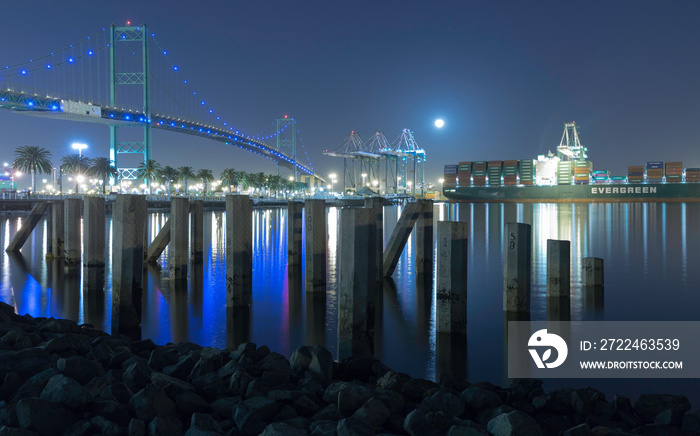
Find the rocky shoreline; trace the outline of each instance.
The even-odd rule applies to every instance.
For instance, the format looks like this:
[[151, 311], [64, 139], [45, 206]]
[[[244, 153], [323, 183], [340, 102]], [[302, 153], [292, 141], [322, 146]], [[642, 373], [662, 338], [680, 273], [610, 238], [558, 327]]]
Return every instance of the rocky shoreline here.
[[561, 389], [545, 394], [539, 380], [517, 380], [506, 389], [487, 383], [472, 384], [446, 376], [438, 383], [392, 371], [374, 358], [359, 358], [336, 362], [323, 346], [299, 347], [289, 359], [262, 346], [244, 342], [236, 350], [209, 348], [190, 343], [156, 346], [150, 339], [134, 341], [67, 320], [16, 315], [13, 307], [0, 302], [0, 435], [220, 435], [370, 435], [375, 434], [456, 435], [687, 435], [700, 434], [700, 412], [687, 413], [692, 408], [687, 398], [679, 395], [642, 395], [636, 402], [619, 395], [609, 401], [595, 389]]

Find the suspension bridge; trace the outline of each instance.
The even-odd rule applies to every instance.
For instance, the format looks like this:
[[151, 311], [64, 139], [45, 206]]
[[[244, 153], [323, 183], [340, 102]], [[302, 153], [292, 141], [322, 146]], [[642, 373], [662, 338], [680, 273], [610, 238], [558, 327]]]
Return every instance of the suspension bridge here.
[[146, 25], [135, 26], [127, 22], [127, 26], [110, 26], [62, 49], [12, 65], [0, 66], [0, 108], [34, 116], [104, 124], [110, 129], [110, 158], [121, 179], [137, 179], [137, 167], [151, 158], [151, 129], [158, 129], [201, 137], [243, 149], [274, 161], [278, 167], [289, 168], [296, 181], [300, 177], [308, 183], [322, 178], [316, 175], [309, 160], [297, 160], [297, 126], [293, 118], [284, 117], [276, 120], [275, 132], [263, 132], [258, 135], [246, 135], [233, 127], [207, 103], [184, 77], [155, 37], [155, 33], [149, 33]]

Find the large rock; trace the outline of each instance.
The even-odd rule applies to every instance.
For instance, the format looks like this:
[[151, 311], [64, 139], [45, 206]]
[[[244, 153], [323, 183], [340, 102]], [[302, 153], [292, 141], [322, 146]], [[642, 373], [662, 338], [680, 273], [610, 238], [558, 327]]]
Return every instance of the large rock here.
[[43, 371], [31, 377], [25, 382], [22, 385], [15, 393], [13, 399], [16, 400], [29, 397], [39, 397], [49, 380], [59, 372], [52, 368], [51, 368]]
[[404, 421], [404, 431], [412, 436], [436, 436], [444, 434], [431, 423], [429, 423], [425, 412], [419, 409], [415, 409], [407, 415]]
[[125, 429], [121, 427], [117, 424], [109, 420], [104, 417], [98, 415], [90, 419], [90, 423], [99, 430], [99, 434], [105, 436], [121, 436], [125, 433]]
[[403, 385], [402, 390], [403, 394], [413, 401], [421, 401], [427, 391], [436, 387], [437, 385], [432, 381], [420, 378], [417, 378], [406, 381]]
[[478, 386], [471, 386], [463, 391], [460, 396], [468, 410], [477, 411], [486, 408], [494, 408], [503, 404], [503, 403], [499, 395], [491, 391]]
[[150, 379], [151, 383], [156, 387], [163, 390], [172, 400], [182, 393], [194, 391], [195, 389], [193, 385], [187, 382], [174, 377], [169, 376], [156, 372], [152, 372]]
[[78, 408], [88, 403], [92, 399], [87, 390], [76, 381], [62, 374], [57, 374], [48, 381], [40, 396], [41, 399], [63, 404], [72, 408]]
[[71, 320], [50, 318], [39, 324], [39, 331], [42, 333], [58, 333], [62, 334], [69, 333], [79, 333], [81, 332], [80, 328], [76, 322]]
[[289, 361], [290, 367], [294, 370], [306, 370], [309, 366], [313, 357], [310, 346], [301, 346], [294, 351], [291, 356]]
[[635, 405], [634, 411], [645, 423], [652, 423], [656, 417], [660, 413], [670, 409], [677, 413], [682, 414], [690, 410], [691, 406], [686, 396], [678, 395], [650, 394], [641, 394]]
[[307, 434], [307, 433], [292, 426], [285, 423], [277, 422], [275, 423], [269, 424], [261, 434], [261, 436], [303, 436]]
[[278, 411], [279, 405], [274, 401], [265, 397], [252, 397], [234, 406], [233, 417], [237, 427], [246, 435], [257, 435], [263, 431]]
[[430, 397], [423, 401], [425, 403], [430, 411], [441, 411], [450, 416], [460, 417], [465, 411], [465, 403], [463, 399], [458, 396], [443, 390], [441, 390], [436, 392]]
[[122, 376], [123, 381], [132, 392], [136, 392], [142, 389], [151, 382], [151, 375], [152, 371], [145, 362], [136, 359], [124, 372]]
[[361, 406], [372, 397], [372, 390], [364, 386], [351, 383], [348, 383], [342, 387], [338, 393], [337, 407], [339, 412], [344, 416], [349, 417]]
[[149, 435], [176, 436], [181, 436], [183, 433], [182, 424], [179, 419], [172, 416], [157, 416], [149, 423], [148, 430]]
[[384, 425], [391, 415], [391, 411], [387, 408], [381, 400], [373, 398], [369, 398], [352, 416], [352, 418], [368, 423], [373, 427], [379, 427]]
[[377, 380], [377, 389], [382, 390], [391, 390], [397, 392], [402, 392], [403, 386], [407, 381], [411, 380], [411, 377], [406, 374], [393, 371], [389, 371]]
[[319, 374], [324, 380], [329, 381], [333, 379], [334, 373], [334, 362], [332, 354], [324, 347], [320, 345], [316, 345], [311, 348], [312, 358], [308, 366], [309, 371], [316, 374]]
[[157, 416], [176, 416], [176, 405], [163, 391], [152, 386], [148, 386], [135, 394], [129, 401], [128, 407], [133, 416], [145, 422], [149, 422]]
[[489, 432], [496, 436], [543, 436], [543, 433], [536, 421], [532, 417], [521, 411], [512, 411], [514, 412], [500, 414], [488, 422], [487, 428]]
[[26, 379], [50, 368], [49, 352], [43, 348], [28, 348], [23, 350], [11, 351], [3, 351], [0, 355], [0, 379], [4, 379], [6, 374], [10, 372], [15, 372], [22, 378]]
[[67, 428], [78, 420], [75, 414], [68, 408], [61, 404], [38, 398], [26, 398], [18, 401], [15, 408], [19, 424], [22, 428], [32, 430], [44, 435], [56, 434], [60, 434]]
[[219, 370], [223, 364], [223, 356], [221, 350], [215, 348], [208, 347], [201, 349], [201, 356], [193, 368], [189, 376], [189, 380], [193, 380], [197, 378]]
[[211, 407], [207, 401], [195, 392], [183, 392], [175, 397], [175, 402], [180, 415], [185, 418], [190, 418], [194, 412], [207, 412], [211, 411]]
[[353, 417], [344, 418], [338, 421], [336, 429], [338, 436], [356, 436], [371, 435], [373, 430], [372, 426], [368, 422], [357, 419]]
[[229, 385], [229, 393], [233, 395], [239, 395], [244, 396], [247, 391], [248, 385], [253, 379], [246, 371], [242, 370], [234, 373], [230, 380]]
[[90, 404], [89, 409], [91, 415], [99, 415], [110, 421], [124, 427], [128, 426], [131, 420], [131, 416], [126, 406], [116, 401], [110, 400], [104, 401], [96, 401]]
[[105, 376], [105, 371], [101, 364], [94, 362], [83, 356], [74, 356], [67, 358], [60, 358], [57, 362], [57, 367], [60, 372], [84, 385], [94, 378], [96, 377]]

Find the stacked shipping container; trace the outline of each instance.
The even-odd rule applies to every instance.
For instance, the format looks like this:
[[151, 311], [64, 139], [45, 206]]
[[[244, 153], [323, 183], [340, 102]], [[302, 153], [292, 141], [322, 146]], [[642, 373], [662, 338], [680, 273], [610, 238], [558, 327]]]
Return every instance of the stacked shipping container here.
[[646, 167], [646, 182], [661, 182], [663, 179], [663, 162], [647, 162]]
[[533, 185], [535, 178], [535, 170], [534, 161], [530, 159], [526, 160], [520, 160], [519, 178], [520, 184], [527, 185]]
[[560, 161], [557, 165], [557, 185], [570, 185], [572, 180], [572, 175], [573, 163], [570, 161]]
[[592, 161], [574, 161], [574, 184], [589, 184], [590, 180], [592, 168]]
[[609, 182], [609, 176], [610, 178], [609, 171], [607, 170], [597, 170], [592, 172], [592, 179], [593, 183], [599, 184], [602, 183], [604, 184]]
[[470, 186], [471, 184], [472, 162], [459, 162], [458, 171], [458, 182], [459, 186]]
[[487, 161], [478, 161], [473, 163], [472, 168], [472, 181], [473, 185], [482, 186], [486, 185], [486, 181]]
[[685, 178], [686, 182], [700, 182], [700, 168], [686, 168], [685, 171]]
[[503, 177], [503, 185], [518, 185], [518, 160], [504, 160]]
[[488, 184], [492, 186], [500, 186], [502, 183], [501, 175], [502, 177], [503, 161], [488, 161], [488, 167], [487, 172], [488, 180]]
[[458, 165], [444, 165], [444, 189], [452, 188], [456, 187], [457, 183], [457, 173]]
[[643, 166], [628, 166], [628, 172], [627, 176], [628, 182], [633, 183], [640, 183], [644, 181], [644, 170]]
[[675, 183], [682, 182], [683, 171], [682, 162], [667, 162], [665, 165], [665, 179], [667, 183]]

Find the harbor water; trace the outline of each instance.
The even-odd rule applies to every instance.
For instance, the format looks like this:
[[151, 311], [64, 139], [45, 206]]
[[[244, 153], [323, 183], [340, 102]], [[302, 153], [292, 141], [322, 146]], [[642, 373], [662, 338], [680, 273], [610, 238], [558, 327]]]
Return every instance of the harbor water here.
[[[466, 221], [469, 225], [468, 278], [468, 332], [466, 344], [453, 344], [452, 357], [463, 355], [464, 359], [452, 359], [453, 372], [464, 374], [471, 381], [487, 381], [500, 385], [508, 385], [504, 335], [506, 319], [502, 310], [504, 226], [509, 222], [521, 222], [533, 225], [532, 320], [545, 320], [553, 314], [546, 301], [546, 239], [571, 240], [572, 295], [569, 313], [557, 314], [572, 320], [700, 321], [700, 219], [700, 203], [512, 204], [480, 204], [435, 204], [434, 220]], [[254, 209], [253, 224], [253, 301], [250, 310], [232, 315], [226, 311], [226, 287], [225, 212], [205, 211], [203, 263], [190, 263], [187, 280], [169, 280], [167, 248], [157, 263], [145, 268], [142, 302], [142, 336], [160, 344], [188, 341], [220, 348], [231, 347], [242, 341], [251, 341], [289, 357], [296, 347], [306, 344], [324, 344], [336, 356], [337, 342], [337, 280], [339, 244], [339, 208], [328, 207], [328, 276], [326, 298], [307, 298], [302, 280], [289, 280], [287, 266], [287, 208]], [[14, 306], [21, 315], [68, 318], [111, 331], [111, 215], [106, 218], [107, 267], [102, 270], [67, 269], [60, 261], [46, 259], [46, 221], [41, 221], [18, 256], [3, 251], [24, 219], [16, 215], [0, 216], [0, 300]], [[386, 280], [377, 313], [375, 355], [389, 367], [412, 376], [435, 379], [444, 356], [435, 342], [435, 276], [414, 274], [415, 239], [412, 235], [391, 280]], [[696, 409], [700, 403], [700, 380], [570, 379], [545, 381], [545, 388], [594, 386], [610, 398], [617, 392], [634, 398], [641, 393], [677, 393], [687, 395]], [[605, 259], [604, 301], [591, 302], [583, 297], [581, 286], [581, 258], [591, 256]], [[401, 206], [384, 206], [384, 239], [385, 245], [401, 213]], [[167, 219], [168, 213], [149, 213], [149, 236], [151, 240]]]

